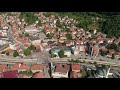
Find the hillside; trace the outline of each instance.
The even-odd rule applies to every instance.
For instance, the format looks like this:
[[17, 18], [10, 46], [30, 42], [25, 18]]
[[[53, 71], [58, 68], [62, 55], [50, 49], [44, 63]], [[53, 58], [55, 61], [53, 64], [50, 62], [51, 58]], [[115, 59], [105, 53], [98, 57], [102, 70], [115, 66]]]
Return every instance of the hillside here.
[[[120, 12], [46, 12], [48, 13], [43, 14], [47, 17], [51, 15], [55, 15], [56, 18], [58, 18], [58, 16], [63, 17], [67, 16], [72, 18], [80, 22], [80, 23], [75, 26], [79, 27], [84, 28], [84, 29], [89, 31], [90, 30], [97, 29], [97, 30], [102, 32], [103, 33], [107, 34], [107, 37], [111, 38], [115, 36], [116, 37], [118, 38], [120, 35]], [[38, 20], [36, 16], [31, 12], [27, 12], [25, 13], [21, 13], [20, 17], [24, 18], [25, 20], [28, 24], [32, 24], [37, 20]], [[37, 11], [36, 13], [38, 13]]]

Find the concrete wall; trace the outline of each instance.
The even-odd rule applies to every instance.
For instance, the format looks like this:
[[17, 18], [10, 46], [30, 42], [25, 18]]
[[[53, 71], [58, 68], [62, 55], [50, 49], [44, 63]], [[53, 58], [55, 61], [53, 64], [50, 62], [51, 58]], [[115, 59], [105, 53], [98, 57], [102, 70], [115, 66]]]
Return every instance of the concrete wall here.
[[68, 78], [68, 72], [64, 74], [64, 73], [55, 72], [53, 73], [52, 74], [53, 78], [59, 78], [63, 77]]

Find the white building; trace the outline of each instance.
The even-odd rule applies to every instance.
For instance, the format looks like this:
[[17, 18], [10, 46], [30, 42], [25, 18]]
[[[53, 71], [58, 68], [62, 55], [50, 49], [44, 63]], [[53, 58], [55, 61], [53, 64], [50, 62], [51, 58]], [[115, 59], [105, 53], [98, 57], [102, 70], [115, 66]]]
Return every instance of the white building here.
[[79, 50], [74, 48], [72, 49], [73, 51], [73, 53], [75, 56], [79, 54]]
[[6, 41], [2, 40], [0, 40], [0, 45], [3, 45], [7, 43]]

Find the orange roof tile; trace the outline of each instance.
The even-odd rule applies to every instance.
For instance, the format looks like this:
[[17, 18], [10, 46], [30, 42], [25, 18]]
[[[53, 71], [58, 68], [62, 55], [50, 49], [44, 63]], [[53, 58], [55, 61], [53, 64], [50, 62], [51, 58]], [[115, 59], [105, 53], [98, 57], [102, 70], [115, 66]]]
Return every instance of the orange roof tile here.
[[7, 68], [7, 64], [1, 64], [0, 67], [0, 72], [4, 72], [2, 71], [5, 70]]
[[77, 78], [78, 76], [79, 75], [75, 72], [73, 70], [70, 74], [70, 78]]
[[78, 64], [72, 64], [72, 71], [75, 70], [80, 70], [80, 65]]
[[43, 65], [41, 64], [34, 64], [31, 68], [31, 70], [43, 70]]

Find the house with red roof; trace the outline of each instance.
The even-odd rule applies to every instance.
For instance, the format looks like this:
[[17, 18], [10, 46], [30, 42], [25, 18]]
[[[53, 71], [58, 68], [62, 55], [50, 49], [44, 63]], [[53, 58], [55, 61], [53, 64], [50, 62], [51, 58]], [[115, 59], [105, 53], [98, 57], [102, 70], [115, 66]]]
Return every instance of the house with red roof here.
[[113, 57], [112, 56], [112, 54], [111, 53], [107, 53], [106, 57], [107, 56], [109, 58]]
[[76, 63], [72, 64], [71, 63], [72, 71], [76, 72], [80, 72], [80, 65], [78, 64], [74, 64]]
[[69, 65], [65, 64], [56, 64], [54, 70], [52, 72], [52, 77], [55, 78], [62, 78], [60, 77], [68, 78], [69, 67], [70, 69]]
[[67, 47], [68, 46], [73, 45], [73, 42], [69, 40], [66, 40], [65, 42]]
[[117, 52], [113, 49], [111, 49], [110, 48], [109, 53], [114, 54]]
[[41, 50], [40, 45], [35, 45], [35, 48], [36, 52], [40, 52]]
[[78, 76], [77, 72], [71, 71], [70, 74], [70, 78], [78, 78]]
[[64, 43], [64, 39], [59, 39], [60, 44], [61, 43]]
[[18, 78], [18, 71], [16, 70], [12, 71], [3, 72], [2, 78]]
[[93, 47], [93, 55], [98, 56], [99, 54], [99, 47]]
[[46, 51], [49, 51], [51, 48], [51, 46], [49, 45], [47, 45], [44, 47]]
[[6, 70], [7, 66], [7, 64], [0, 64], [0, 73], [4, 72]]
[[43, 72], [44, 66], [43, 68], [43, 64], [35, 64], [31, 66], [30, 70], [34, 73], [39, 72]]
[[16, 62], [18, 63], [13, 64], [11, 68], [10, 66], [10, 71], [19, 70], [20, 67], [22, 63], [20, 62]]

